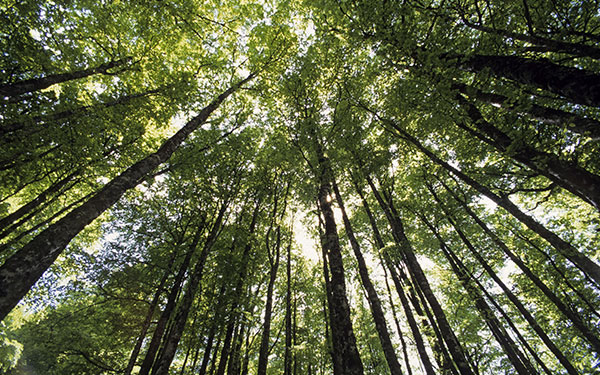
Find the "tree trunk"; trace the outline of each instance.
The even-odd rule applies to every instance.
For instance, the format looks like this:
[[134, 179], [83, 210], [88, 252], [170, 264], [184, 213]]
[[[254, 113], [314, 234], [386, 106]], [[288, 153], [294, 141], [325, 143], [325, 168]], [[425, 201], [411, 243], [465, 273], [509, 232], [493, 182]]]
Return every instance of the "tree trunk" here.
[[477, 74], [488, 69], [494, 75], [545, 90], [561, 96], [575, 104], [581, 104], [600, 108], [600, 76], [589, 71], [555, 64], [545, 60], [537, 60], [513, 56], [476, 55], [468, 56], [458, 56], [460, 66]]
[[[417, 352], [425, 371], [425, 375], [435, 375], [434, 369], [425, 347], [424, 341], [420, 332], [418, 325], [410, 307], [408, 300], [405, 294], [399, 278], [386, 252], [382, 252], [385, 260], [382, 264], [385, 271], [386, 265], [389, 270], [402, 305], [417, 348]], [[356, 181], [353, 181], [355, 188], [361, 199], [363, 207], [369, 219], [374, 236], [376, 245], [380, 251], [385, 247], [382, 237], [378, 228], [374, 217], [362, 190]], [[408, 357], [406, 357], [407, 365], [410, 374], [410, 367], [408, 363]]]
[[131, 373], [135, 364], [151, 324], [154, 313], [159, 303], [160, 298], [171, 271], [175, 258], [176, 253], [173, 252], [163, 276], [160, 281], [152, 300], [149, 306], [147, 314], [142, 324], [141, 331], [130, 355], [129, 361], [124, 371], [124, 375], [131, 375]]
[[461, 260], [458, 258], [441, 237], [438, 230], [422, 215], [421, 219], [435, 236], [440, 244], [440, 247], [452, 269], [474, 303], [479, 313], [494, 336], [503, 349], [518, 374], [527, 375], [532, 375], [537, 373], [530, 363], [521, 361], [523, 357], [516, 345], [485, 300], [476, 286], [472, 284], [471, 277]]
[[565, 368], [569, 374], [574, 375], [579, 373], [558, 347], [551, 340], [540, 326], [532, 315], [518, 299], [514, 294], [497, 275], [488, 263], [477, 251], [457, 224], [449, 216], [447, 219], [453, 227], [455, 231], [459, 236], [470, 252], [482, 266], [489, 275], [503, 291], [507, 297], [514, 305], [548, 348]]
[[198, 227], [191, 244], [180, 266], [167, 300], [167, 303], [158, 321], [144, 358], [138, 375], [145, 375], [149, 374], [155, 361], [156, 356], [161, 344], [167, 325], [176, 306], [176, 301], [181, 289], [181, 285], [188, 270], [190, 262], [200, 239], [203, 228]]
[[49, 87], [57, 83], [61, 83], [86, 77], [96, 74], [108, 74], [108, 70], [116, 67], [120, 67], [130, 62], [132, 58], [127, 58], [119, 60], [113, 61], [95, 67], [72, 72], [49, 75], [44, 77], [9, 83], [0, 85], [0, 96], [11, 97], [18, 96], [26, 93], [38, 91]]
[[345, 274], [338, 234], [331, 203], [332, 198], [331, 191], [332, 171], [328, 160], [325, 156], [320, 144], [314, 133], [313, 133], [315, 150], [318, 160], [318, 181], [319, 185], [318, 196], [319, 209], [323, 217], [325, 231], [322, 240], [322, 246], [327, 258], [331, 275], [331, 290], [329, 308], [329, 317], [332, 335], [334, 363], [338, 362], [341, 366], [339, 374], [348, 375], [360, 375], [364, 374], [363, 365], [358, 350], [351, 320], [350, 308], [346, 293]]
[[379, 297], [369, 277], [369, 271], [361, 251], [360, 246], [355, 236], [349, 219], [346, 212], [341, 195], [336, 182], [332, 177], [332, 186], [335, 193], [338, 204], [342, 214], [345, 230], [357, 261], [358, 265], [359, 275], [366, 292], [367, 299], [371, 308], [371, 312], [378, 334], [379, 338], [391, 375], [401, 375], [402, 373], [400, 364], [397, 357], [395, 349], [390, 339], [389, 332]]
[[[271, 323], [271, 318], [273, 298], [273, 291], [279, 265], [280, 251], [281, 235], [280, 228], [278, 227], [274, 254], [269, 256], [269, 260], [271, 264], [266, 299], [264, 318], [258, 362], [257, 375], [265, 375], [267, 371], [267, 365], [269, 350], [269, 343]], [[267, 250], [271, 255], [271, 250], [269, 249], [267, 243]]]
[[285, 311], [285, 329], [286, 333], [285, 338], [284, 369], [284, 375], [291, 375], [292, 365], [292, 327], [291, 294], [292, 294], [291, 283], [291, 240], [287, 250], [286, 275], [286, 288]]
[[187, 137], [195, 130], [206, 121], [225, 99], [254, 77], [253, 73], [233, 86], [232, 86], [203, 108], [198, 115], [191, 120], [173, 136], [163, 143], [157, 151], [131, 166], [107, 184], [97, 193], [82, 205], [72, 211], [56, 223], [43, 231], [16, 253], [5, 261], [0, 268], [0, 322], [11, 311], [62, 252], [71, 240], [75, 236], [97, 217], [119, 200], [126, 191], [136, 186], [154, 169], [169, 159]]
[[445, 162], [427, 148], [418, 140], [405, 131], [393, 121], [385, 120], [384, 121], [398, 131], [400, 136], [414, 145], [431, 160], [456, 176], [470, 186], [502, 207], [531, 230], [539, 235], [552, 245], [555, 249], [598, 283], [600, 284], [600, 267], [592, 260], [538, 222], [528, 215], [523, 212], [513, 203], [506, 197], [502, 197], [494, 193], [488, 188], [477, 182], [461, 171]]
[[161, 355], [156, 360], [154, 365], [153, 374], [158, 375], [163, 375], [168, 374], [170, 366], [187, 322], [189, 313], [193, 303], [203, 275], [204, 268], [208, 255], [216, 241], [223, 225], [223, 219], [229, 203], [227, 199], [222, 204], [214, 223], [201, 251], [195, 265], [187, 282], [185, 291], [182, 297], [173, 320], [174, 325], [170, 333], [164, 338], [164, 349]]
[[576, 114], [531, 103], [526, 103], [524, 108], [521, 103], [513, 103], [510, 98], [499, 94], [484, 92], [474, 87], [459, 83], [452, 83], [451, 88], [455, 89], [471, 98], [481, 102], [490, 104], [497, 105], [504, 109], [517, 112], [534, 120], [553, 125], [559, 125], [565, 127], [566, 130], [596, 140], [600, 139], [600, 121], [584, 117]]
[[460, 344], [448, 322], [441, 306], [430, 288], [429, 283], [424, 273], [404, 232], [403, 224], [397, 212], [396, 212], [390, 197], [386, 204], [381, 197], [371, 179], [367, 175], [367, 180], [375, 196], [386, 216], [392, 229], [392, 234], [400, 247], [402, 255], [407, 265], [408, 269], [416, 283], [423, 293], [432, 310], [441, 332], [448, 346], [448, 349], [461, 375], [473, 375], [461, 345]]
[[[458, 201], [465, 210], [483, 230], [488, 236], [542, 292], [559, 310], [562, 314], [570, 320], [575, 328], [579, 331], [580, 335], [587, 340], [598, 354], [600, 354], [600, 333], [592, 331], [585, 323], [580, 316], [562, 301], [540, 278], [536, 276], [528, 266], [511, 250], [508, 247], [466, 204], [465, 202], [460, 199], [444, 183], [444, 187], [453, 195], [454, 199]], [[446, 216], [450, 214], [444, 209]], [[439, 198], [435, 199], [440, 202]]]
[[[475, 127], [485, 135], [475, 135], [487, 143], [538, 173], [544, 176], [598, 209], [600, 209], [600, 177], [581, 168], [574, 163], [563, 160], [551, 153], [541, 152], [530, 147], [520, 140], [516, 141], [490, 123], [486, 121], [477, 107], [459, 95], [459, 102], [465, 109]], [[458, 124], [460, 127], [470, 129], [466, 125]]]

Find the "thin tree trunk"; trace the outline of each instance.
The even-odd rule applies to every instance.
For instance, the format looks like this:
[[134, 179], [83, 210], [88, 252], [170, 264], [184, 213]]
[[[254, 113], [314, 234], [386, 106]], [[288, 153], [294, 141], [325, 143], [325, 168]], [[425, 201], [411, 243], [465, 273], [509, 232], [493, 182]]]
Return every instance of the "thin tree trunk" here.
[[484, 32], [504, 37], [506, 39], [513, 39], [523, 41], [541, 47], [545, 48], [546, 51], [551, 52], [564, 53], [596, 59], [600, 59], [600, 49], [596, 47], [578, 43], [565, 42], [548, 38], [535, 35], [529, 35], [506, 30], [488, 27], [472, 23], [465, 18], [461, 17], [466, 26]]
[[173, 252], [163, 276], [160, 281], [152, 300], [149, 306], [147, 314], [142, 325], [140, 333], [132, 351], [127, 365], [124, 371], [124, 375], [131, 375], [131, 373], [135, 364], [152, 321], [152, 318], [158, 305], [162, 293], [171, 271], [175, 258], [176, 252]]
[[116, 67], [120, 67], [130, 62], [132, 58], [127, 58], [119, 60], [113, 61], [91, 68], [71, 72], [49, 75], [44, 77], [9, 83], [0, 85], [0, 96], [11, 97], [18, 96], [26, 93], [38, 91], [49, 87], [55, 84], [66, 82], [86, 77], [97, 74], [108, 74], [108, 70]]
[[427, 148], [418, 140], [405, 131], [398, 125], [392, 121], [388, 120], [384, 120], [386, 124], [391, 126], [398, 131], [399, 136], [411, 143], [434, 162], [453, 174], [470, 186], [493, 201], [508, 212], [534, 232], [538, 234], [554, 247], [557, 251], [568, 259], [585, 273], [598, 283], [600, 284], [600, 266], [582, 253], [521, 210], [505, 196], [500, 196], [494, 193], [488, 188], [484, 186], [456, 168], [445, 162]]
[[287, 248], [286, 277], [285, 321], [286, 332], [285, 339], [284, 369], [284, 375], [291, 375], [292, 365], [292, 360], [291, 356], [292, 352], [292, 322], [291, 299], [292, 290], [291, 287], [291, 241]]
[[223, 219], [229, 203], [226, 199], [222, 204], [217, 217], [206, 240], [186, 285], [186, 289], [182, 297], [173, 320], [174, 324], [173, 328], [170, 333], [164, 340], [165, 346], [162, 355], [156, 359], [153, 371], [154, 375], [163, 375], [168, 374], [171, 363], [174, 357], [180, 340], [187, 322], [189, 313], [193, 303], [203, 275], [204, 267], [209, 254], [217, 239], [223, 225]]
[[[466, 204], [465, 202], [460, 199], [444, 184], [444, 186], [462, 206], [469, 215], [483, 230], [488, 236], [542, 292], [559, 310], [563, 315], [569, 319], [580, 334], [584, 338], [591, 344], [595, 352], [600, 354], [600, 333], [592, 331], [585, 323], [580, 316], [562, 301], [542, 280], [537, 277], [527, 265], [511, 250], [508, 247]], [[446, 215], [449, 215], [448, 211], [444, 209]], [[436, 196], [436, 200], [440, 202], [439, 197]]]
[[[382, 264], [385, 271], [386, 265], [389, 270], [402, 305], [417, 348], [418, 353], [426, 375], [435, 375], [434, 369], [425, 347], [424, 342], [417, 323], [411, 310], [409, 304], [398, 276], [392, 265], [385, 251], [383, 254], [385, 260]], [[376, 221], [361, 188], [353, 178], [354, 187], [361, 198], [362, 204], [371, 225], [375, 239], [375, 243], [380, 251], [385, 247], [382, 237], [377, 226]], [[409, 374], [411, 373], [408, 361], [408, 357], [405, 357], [409, 370]]]
[[201, 236], [202, 228], [199, 226], [180, 266], [167, 300], [167, 302], [157, 324], [147, 350], [138, 375], [146, 375], [150, 373], [160, 346], [169, 321], [176, 307], [176, 301], [181, 289], [181, 285], [188, 270], [190, 262], [195, 251]]
[[441, 248], [449, 264], [470, 297], [474, 302], [476, 308], [495, 338], [502, 347], [518, 374], [528, 375], [537, 373], [530, 363], [522, 361], [523, 356], [512, 339], [508, 334], [487, 303], [476, 286], [472, 284], [471, 278], [463, 263], [449, 247], [442, 238], [438, 231], [423, 215], [421, 219], [437, 238]]
[[548, 348], [565, 368], [569, 374], [574, 375], [579, 373], [574, 367], [561, 350], [556, 346], [539, 325], [535, 319], [531, 314], [513, 293], [497, 275], [488, 263], [477, 251], [457, 224], [449, 216], [447, 219], [453, 227], [455, 231], [459, 236], [470, 252], [482, 266], [489, 275], [503, 291], [507, 297], [514, 305]]
[[390, 339], [389, 332], [379, 297], [369, 277], [369, 271], [361, 251], [360, 246], [355, 236], [349, 219], [346, 212], [342, 197], [338, 188], [335, 178], [332, 178], [332, 185], [342, 216], [344, 227], [358, 264], [359, 275], [366, 292], [366, 296], [370, 306], [372, 315], [389, 369], [392, 375], [401, 375], [402, 371], [395, 349]]
[[[277, 235], [274, 254], [269, 256], [269, 260], [271, 264], [266, 299], [264, 318], [258, 362], [257, 375], [265, 375], [267, 371], [267, 366], [269, 347], [269, 343], [271, 323], [271, 318], [274, 286], [279, 266], [280, 250], [280, 243], [281, 239], [280, 226], [277, 229]], [[271, 255], [271, 252], [267, 244], [267, 250]]]
[[191, 120], [173, 136], [163, 143], [157, 151], [134, 164], [112, 180], [90, 199], [57, 222], [40, 233], [20, 250], [9, 258], [5, 262], [0, 268], [0, 322], [11, 311], [62, 252], [71, 240], [75, 236], [97, 217], [119, 200], [126, 191], [136, 186], [154, 169], [169, 159], [187, 137], [208, 119], [224, 100], [253, 78], [255, 74], [251, 75], [232, 86], [203, 108], [198, 115]]
[[135, 99], [144, 97], [156, 93], [160, 92], [160, 89], [156, 89], [140, 93], [128, 95], [126, 95], [110, 101], [87, 106], [83, 106], [59, 112], [43, 115], [35, 116], [26, 120], [7, 124], [0, 124], [0, 136], [4, 136], [8, 133], [11, 133], [27, 127], [27, 131], [19, 133], [19, 137], [22, 137], [24, 132], [27, 135], [34, 134], [43, 127], [35, 126], [29, 126], [36, 124], [49, 124], [56, 121], [63, 120], [76, 115], [84, 115], [89, 113], [93, 113], [101, 109], [113, 107], [119, 105], [125, 104]]
[[462, 348], [447, 320], [442, 308], [430, 287], [429, 283], [424, 273], [404, 232], [403, 224], [390, 198], [386, 204], [381, 197], [371, 179], [367, 175], [367, 180], [376, 198], [387, 217], [392, 229], [392, 233], [401, 249], [401, 253], [414, 280], [423, 293], [432, 310], [440, 330], [448, 346], [448, 350], [452, 356], [454, 362], [462, 375], [473, 375], [473, 374]]

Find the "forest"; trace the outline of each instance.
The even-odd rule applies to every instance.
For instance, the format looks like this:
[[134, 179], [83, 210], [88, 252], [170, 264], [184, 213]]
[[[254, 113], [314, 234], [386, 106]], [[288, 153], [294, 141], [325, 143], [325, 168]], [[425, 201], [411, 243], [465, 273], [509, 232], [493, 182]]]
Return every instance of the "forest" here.
[[600, 2], [592, 0], [4, 0], [0, 8], [0, 375], [122, 374], [127, 375], [377, 375], [592, 374], [600, 372]]

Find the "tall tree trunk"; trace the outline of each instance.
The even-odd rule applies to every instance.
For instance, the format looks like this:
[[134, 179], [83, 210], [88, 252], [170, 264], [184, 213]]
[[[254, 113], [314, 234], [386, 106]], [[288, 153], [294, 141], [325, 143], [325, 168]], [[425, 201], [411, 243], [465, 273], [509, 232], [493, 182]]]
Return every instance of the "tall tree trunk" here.
[[452, 356], [454, 362], [462, 375], [474, 375], [470, 367], [461, 345], [449, 324], [441, 306], [430, 287], [429, 283], [424, 273], [404, 232], [404, 228], [401, 220], [393, 205], [391, 198], [386, 202], [381, 197], [371, 179], [367, 175], [367, 180], [377, 200], [387, 217], [392, 230], [392, 234], [400, 247], [402, 255], [413, 278], [423, 293], [432, 310], [441, 332], [448, 346], [448, 350]]
[[400, 137], [411, 143], [434, 162], [453, 174], [477, 191], [484, 195], [503, 208], [530, 229], [548, 242], [560, 253], [593, 279], [596, 283], [600, 284], [600, 266], [578, 250], [542, 225], [530, 216], [522, 211], [505, 196], [499, 196], [461, 171], [440, 159], [437, 155], [432, 152], [414, 137], [405, 131], [397, 124], [393, 121], [389, 120], [384, 120], [385, 123], [391, 126], [398, 132]]
[[284, 366], [284, 375], [291, 375], [292, 365], [292, 338], [293, 334], [292, 329], [292, 318], [291, 299], [292, 295], [291, 280], [291, 241], [287, 248], [286, 275], [286, 288], [285, 311], [285, 343]]
[[[600, 176], [596, 175], [581, 168], [573, 162], [562, 160], [554, 154], [539, 151], [527, 145], [520, 140], [516, 141], [490, 123], [486, 121], [477, 107], [459, 95], [459, 102], [465, 109], [473, 125], [481, 132], [474, 135], [502, 152], [506, 153], [515, 160], [527, 166], [532, 170], [544, 176], [598, 209], [600, 209]], [[466, 125], [458, 123], [457, 124], [473, 134], [472, 130]]]
[[248, 237], [241, 257], [239, 270], [234, 291], [234, 294], [230, 308], [229, 321], [227, 326], [221, 355], [217, 369], [216, 375], [224, 375], [226, 368], [228, 359], [231, 352], [232, 338], [237, 318], [237, 313], [236, 311], [241, 299], [243, 291], [243, 284], [247, 275], [247, 268], [249, 261], [250, 252], [252, 249], [252, 242], [251, 238], [254, 234], [260, 211], [261, 201], [259, 197], [255, 201], [255, 206], [248, 232]]
[[182, 297], [173, 320], [174, 324], [172, 330], [164, 339], [164, 349], [160, 357], [157, 358], [153, 367], [153, 375], [163, 375], [168, 374], [171, 363], [173, 359], [188, 319], [188, 316], [194, 300], [202, 278], [205, 264], [209, 253], [217, 240], [223, 225], [223, 219], [229, 203], [227, 198], [221, 205], [220, 209], [214, 223], [201, 251], [195, 265], [187, 282], [185, 291]]
[[450, 86], [472, 99], [485, 103], [497, 105], [504, 109], [517, 112], [537, 121], [543, 122], [548, 124], [564, 126], [568, 131], [592, 138], [596, 140], [600, 138], [600, 121], [581, 116], [577, 114], [547, 107], [532, 103], [527, 103], [524, 108], [523, 103], [513, 103], [510, 98], [499, 94], [485, 92], [473, 86], [455, 82]]
[[267, 371], [267, 365], [269, 350], [269, 340], [270, 336], [271, 320], [274, 286], [279, 266], [280, 250], [281, 237], [280, 226], [277, 229], [275, 249], [272, 254], [267, 243], [267, 250], [269, 253], [269, 261], [271, 265], [267, 290], [263, 327], [259, 352], [257, 375], [265, 375]]
[[338, 188], [335, 178], [332, 177], [332, 185], [342, 216], [344, 227], [358, 264], [359, 275], [366, 292], [366, 296], [370, 306], [371, 312], [382, 347], [391, 375], [401, 375], [402, 373], [400, 364], [394, 347], [389, 336], [389, 332], [379, 297], [369, 277], [369, 271], [361, 251], [360, 246], [355, 236], [349, 219], [346, 212], [342, 197]]
[[169, 321], [176, 307], [177, 298], [180, 292], [181, 286], [193, 255], [201, 237], [202, 228], [198, 227], [195, 234], [176, 275], [164, 309], [155, 328], [153, 335], [147, 350], [138, 375], [145, 375], [149, 374], [161, 344]]
[[176, 252], [173, 252], [170, 258], [164, 274], [159, 283], [156, 289], [156, 291], [149, 306], [148, 311], [141, 328], [140, 333], [132, 351], [127, 365], [124, 371], [124, 375], [131, 375], [131, 373], [135, 364], [152, 321], [152, 318], [158, 305], [166, 283], [170, 274], [176, 256]]
[[[417, 348], [417, 352], [420, 360], [423, 365], [426, 375], [435, 375], [434, 369], [428, 354], [418, 325], [410, 307], [408, 300], [405, 294], [399, 278], [386, 252], [382, 252], [385, 262], [381, 262], [385, 269], [389, 269], [393, 282], [401, 302], [403, 308]], [[369, 219], [374, 236], [376, 245], [380, 252], [385, 246], [382, 237], [373, 214], [361, 188], [353, 177], [355, 188], [361, 199], [363, 207]], [[410, 367], [408, 364], [408, 357], [406, 359], [410, 374]]]
[[362, 375], [364, 372], [363, 365], [358, 350], [351, 320], [350, 308], [346, 294], [345, 275], [339, 239], [331, 202], [332, 198], [331, 187], [333, 172], [329, 163], [315, 134], [313, 132], [313, 141], [318, 163], [318, 206], [323, 217], [324, 227], [324, 234], [322, 238], [322, 246], [328, 260], [329, 270], [331, 274], [331, 290], [329, 308], [329, 317], [332, 335], [333, 355], [341, 366], [339, 374], [348, 375]]
[[58, 181], [52, 184], [35, 198], [15, 211], [0, 220], [0, 238], [3, 238], [11, 232], [5, 230], [8, 226], [14, 223], [21, 218], [44, 203], [50, 196], [61, 193], [63, 187], [70, 183], [79, 172], [75, 171], [62, 178]]
[[446, 217], [469, 251], [476, 259], [490, 276], [503, 291], [507, 297], [519, 311], [532, 328], [538, 335], [542, 341], [561, 363], [570, 375], [575, 375], [579, 373], [564, 354], [553, 342], [539, 325], [532, 315], [513, 293], [497, 275], [485, 259], [481, 256], [454, 220], [449, 217]]
[[[44, 128], [40, 126], [32, 126], [35, 124], [49, 124], [53, 122], [66, 119], [78, 115], [84, 115], [89, 113], [93, 113], [104, 108], [108, 108], [119, 105], [125, 104], [137, 98], [142, 98], [161, 91], [161, 88], [140, 93], [123, 96], [111, 101], [86, 106], [82, 106], [67, 110], [49, 114], [35, 116], [22, 121], [5, 124], [0, 123], [0, 136], [6, 137], [4, 135], [26, 128], [28, 129], [23, 132], [19, 132], [18, 136], [21, 137], [25, 134], [30, 135]], [[12, 137], [13, 135], [8, 136]]]
[[174, 135], [166, 141], [162, 145], [157, 151], [134, 164], [116, 177], [86, 202], [43, 231], [17, 252], [9, 258], [5, 262], [0, 268], [0, 322], [11, 311], [62, 252], [71, 240], [75, 236], [97, 217], [119, 200], [126, 191], [136, 186], [154, 169], [169, 159], [187, 137], [208, 119], [224, 100], [253, 78], [255, 74], [251, 74], [225, 91], [205, 107], [199, 113]]
[[558, 65], [546, 60], [537, 60], [513, 56], [481, 55], [476, 54], [469, 56], [458, 56], [460, 66], [470, 71], [477, 73], [488, 70], [494, 75], [518, 82], [525, 85], [530, 85], [553, 93], [561, 96], [575, 104], [581, 104], [600, 108], [600, 76], [592, 72], [580, 69]]
[[477, 288], [472, 282], [471, 277], [461, 260], [454, 253], [448, 246], [442, 238], [438, 230], [428, 221], [426, 217], [419, 215], [422, 220], [435, 236], [438, 240], [440, 247], [453, 271], [456, 275], [470, 297], [474, 302], [476, 308], [495, 338], [501, 346], [511, 362], [518, 374], [529, 375], [538, 373], [529, 362], [523, 362], [524, 357], [512, 339], [508, 334], [498, 319]]
[[108, 74], [109, 69], [123, 66], [131, 61], [131, 58], [126, 58], [99, 65], [97, 67], [64, 73], [49, 75], [44, 77], [4, 84], [0, 85], [0, 96], [11, 97], [18, 96], [26, 93], [38, 91], [49, 87], [55, 84], [66, 82], [86, 77], [97, 74]]
[[[468, 205], [452, 192], [447, 185], [443, 185], [461, 205], [469, 215], [483, 230], [489, 237], [542, 292], [559, 310], [562, 314], [570, 320], [575, 328], [579, 331], [580, 335], [590, 343], [596, 352], [600, 354], [600, 333], [591, 330], [577, 313], [567, 305], [538, 277], [533, 272], [499, 237], [468, 207]], [[446, 215], [449, 216], [449, 212], [444, 209]], [[437, 201], [440, 202], [439, 197], [435, 196]]]
[[462, 21], [469, 27], [480, 31], [504, 37], [506, 39], [513, 39], [523, 41], [543, 48], [549, 52], [565, 53], [585, 57], [589, 57], [595, 59], [600, 59], [600, 49], [596, 47], [587, 45], [580, 43], [565, 42], [536, 35], [531, 35], [519, 33], [508, 30], [493, 28], [470, 22], [465, 18], [461, 17]]

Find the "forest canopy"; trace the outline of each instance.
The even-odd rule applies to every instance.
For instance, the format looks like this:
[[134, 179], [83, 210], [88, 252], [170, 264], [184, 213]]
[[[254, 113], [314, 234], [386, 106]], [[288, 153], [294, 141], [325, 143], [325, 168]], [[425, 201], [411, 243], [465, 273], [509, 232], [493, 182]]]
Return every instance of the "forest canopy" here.
[[309, 0], [175, 1], [7, 0], [0, 7], [0, 374], [357, 375], [591, 374], [600, 371], [600, 19], [598, 1], [530, 0]]

